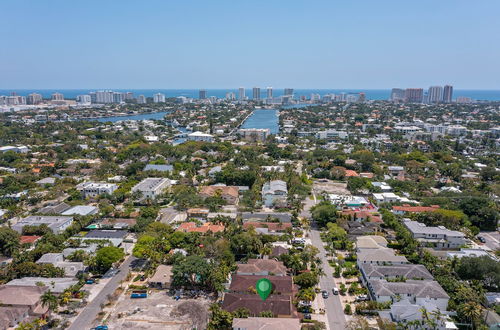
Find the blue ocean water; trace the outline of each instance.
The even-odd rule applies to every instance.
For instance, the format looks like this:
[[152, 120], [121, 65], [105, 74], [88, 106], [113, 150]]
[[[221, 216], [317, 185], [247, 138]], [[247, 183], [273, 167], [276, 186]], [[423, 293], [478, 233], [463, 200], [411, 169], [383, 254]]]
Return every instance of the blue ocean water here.
[[[295, 98], [304, 95], [308, 97], [313, 93], [321, 95], [347, 93], [355, 93], [364, 92], [369, 100], [387, 100], [390, 96], [390, 89], [294, 89]], [[19, 89], [15, 90], [7, 89], [0, 89], [0, 95], [9, 95], [14, 92], [20, 95], [26, 96], [31, 93], [36, 92], [42, 94], [44, 98], [50, 98], [51, 94], [57, 92], [62, 93], [66, 99], [74, 99], [78, 95], [87, 94], [97, 89]], [[199, 94], [199, 89], [112, 89], [118, 92], [133, 92], [135, 96], [144, 95], [151, 98], [155, 93], [162, 93], [169, 97], [174, 97], [183, 96], [193, 98], [198, 98]], [[475, 100], [481, 100], [496, 101], [500, 100], [500, 90], [454, 90], [454, 98], [461, 96], [469, 97]], [[227, 92], [233, 92], [238, 96], [238, 89], [207, 89], [207, 95], [221, 98], [225, 97]], [[283, 95], [283, 89], [272, 89], [275, 97]], [[246, 96], [252, 98], [252, 89], [246, 89]], [[265, 98], [266, 89], [261, 87], [261, 98]]]
[[279, 130], [279, 124], [278, 111], [273, 109], [269, 110], [264, 110], [256, 109], [252, 114], [243, 124], [240, 128], [259, 128], [257, 129], [265, 128], [269, 128], [272, 135], [273, 134], [277, 134]]

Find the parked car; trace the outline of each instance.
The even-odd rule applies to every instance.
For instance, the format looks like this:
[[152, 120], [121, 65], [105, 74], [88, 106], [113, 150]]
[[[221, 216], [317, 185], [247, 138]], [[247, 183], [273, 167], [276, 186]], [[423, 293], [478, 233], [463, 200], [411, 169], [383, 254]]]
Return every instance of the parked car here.
[[323, 290], [322, 293], [322, 297], [326, 299], [327, 298], [329, 297], [329, 293], [325, 290]]
[[477, 236], [477, 239], [482, 243], [486, 243], [486, 239], [482, 236]]
[[95, 326], [94, 330], [108, 330], [108, 326], [104, 325], [100, 325], [96, 327]]
[[86, 279], [86, 284], [93, 284], [95, 281], [92, 279], [88, 279], [87, 281]]
[[334, 295], [339, 295], [339, 291], [338, 288], [334, 288], [333, 287], [332, 292]]
[[304, 319], [308, 320], [311, 320], [311, 314], [307, 313], [305, 313], [304, 315], [303, 313]]
[[365, 301], [369, 300], [367, 295], [360, 295], [356, 297], [356, 301]]

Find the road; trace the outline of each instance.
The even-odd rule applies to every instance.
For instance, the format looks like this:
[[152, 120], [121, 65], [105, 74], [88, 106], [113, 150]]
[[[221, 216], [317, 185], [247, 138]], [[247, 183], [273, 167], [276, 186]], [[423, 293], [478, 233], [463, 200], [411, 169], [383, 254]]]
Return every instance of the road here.
[[480, 232], [479, 236], [482, 236], [486, 241], [485, 245], [493, 251], [500, 249], [500, 235], [498, 231], [494, 232]]
[[[320, 286], [321, 290], [325, 290], [331, 295], [326, 299], [324, 299], [326, 313], [330, 330], [336, 330], [345, 329], [346, 323], [345, 317], [340, 299], [340, 295], [333, 295], [332, 289], [336, 287], [333, 275], [333, 268], [329, 265], [324, 247], [320, 237], [320, 231], [313, 225], [310, 231], [310, 236], [312, 244], [319, 249], [319, 257], [322, 261], [323, 265], [322, 265], [325, 275], [320, 278]], [[303, 217], [311, 218], [310, 208], [316, 204], [316, 197], [313, 191], [313, 198], [312, 200], [308, 198], [305, 200], [304, 207], [300, 215]]]
[[83, 309], [75, 320], [68, 329], [71, 330], [76, 330], [91, 329], [94, 321], [97, 317], [98, 313], [102, 311], [101, 305], [106, 303], [108, 299], [108, 295], [112, 294], [119, 286], [121, 281], [125, 279], [130, 269], [130, 265], [136, 258], [132, 256], [128, 256], [119, 268], [120, 272], [112, 278], [110, 280], [97, 296]]

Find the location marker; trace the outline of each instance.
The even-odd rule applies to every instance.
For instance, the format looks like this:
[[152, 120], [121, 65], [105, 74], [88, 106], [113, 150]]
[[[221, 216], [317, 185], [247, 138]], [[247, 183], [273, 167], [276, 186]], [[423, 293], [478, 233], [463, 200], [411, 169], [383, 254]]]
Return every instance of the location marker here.
[[272, 288], [272, 284], [269, 280], [265, 278], [260, 278], [256, 283], [256, 290], [259, 295], [263, 301], [265, 301], [271, 292]]

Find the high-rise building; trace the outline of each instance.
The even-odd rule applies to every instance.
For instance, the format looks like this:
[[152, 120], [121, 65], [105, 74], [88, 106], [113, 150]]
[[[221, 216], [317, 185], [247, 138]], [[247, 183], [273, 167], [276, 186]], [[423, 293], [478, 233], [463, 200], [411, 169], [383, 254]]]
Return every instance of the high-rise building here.
[[78, 95], [76, 98], [77, 103], [82, 104], [90, 104], [91, 102], [91, 96], [89, 95]]
[[126, 92], [125, 95], [125, 100], [133, 100], [134, 98], [133, 92]]
[[311, 96], [311, 100], [312, 102], [316, 102], [320, 101], [321, 97], [320, 94], [312, 93]]
[[146, 104], [146, 97], [143, 95], [139, 95], [137, 99], [137, 103], [140, 104]]
[[293, 96], [294, 90], [293, 88], [285, 88], [284, 91], [284, 95], [287, 96]]
[[397, 88], [393, 88], [391, 92], [391, 95], [390, 100], [394, 102], [401, 102], [405, 100], [405, 90], [403, 89]]
[[226, 95], [226, 100], [232, 101], [235, 100], [236, 96], [235, 98], [235, 93], [233, 92], [227, 92]]
[[92, 103], [103, 104], [109, 103], [113, 103], [114, 101], [114, 92], [112, 91], [98, 91], [90, 93], [92, 99]]
[[207, 97], [207, 91], [205, 89], [201, 89], [200, 91], [199, 89], [199, 99], [206, 99]]
[[240, 87], [238, 91], [238, 100], [241, 101], [245, 100], [246, 98], [245, 93], [245, 89], [244, 87]]
[[125, 93], [117, 92], [113, 92], [113, 103], [121, 103], [125, 102]]
[[257, 100], [257, 101], [261, 99], [261, 92], [259, 87], [254, 87], [252, 91], [253, 91], [253, 100]]
[[443, 102], [446, 103], [451, 103], [453, 99], [453, 86], [449, 85], [445, 85], [444, 87], [443, 98]]
[[154, 94], [153, 98], [153, 102], [156, 103], [164, 103], [165, 101], [165, 95], [161, 93], [156, 93], [158, 94]]
[[441, 86], [430, 86], [428, 90], [428, 103], [437, 103], [442, 102], [443, 98], [443, 87]]
[[411, 103], [422, 103], [423, 99], [423, 89], [421, 88], [409, 88], [405, 90], [405, 101]]
[[266, 88], [267, 92], [266, 98], [268, 99], [272, 99], [273, 97], [273, 89], [272, 87], [268, 87]]
[[41, 104], [39, 103], [41, 103], [43, 99], [41, 94], [35, 93], [31, 93], [33, 94], [29, 94], [27, 98], [27, 103], [31, 105]]
[[51, 95], [51, 100], [54, 101], [63, 101], [64, 99], [64, 98], [63, 94], [59, 93], [56, 92]]

